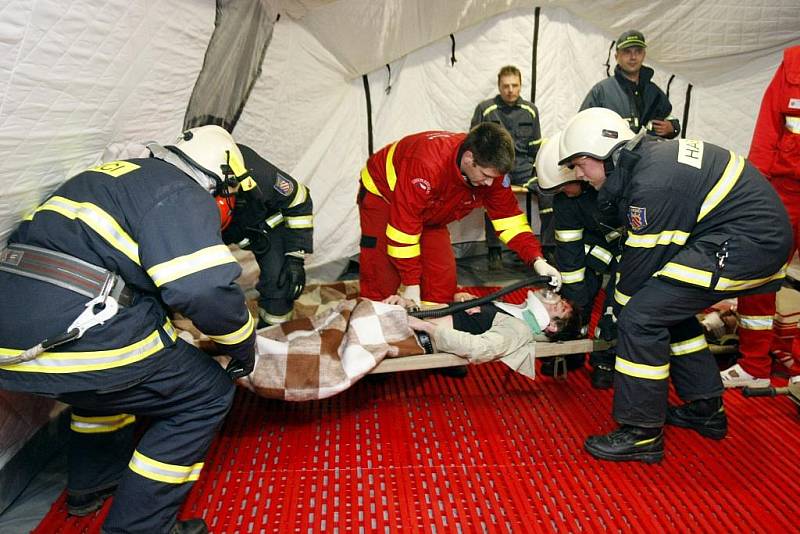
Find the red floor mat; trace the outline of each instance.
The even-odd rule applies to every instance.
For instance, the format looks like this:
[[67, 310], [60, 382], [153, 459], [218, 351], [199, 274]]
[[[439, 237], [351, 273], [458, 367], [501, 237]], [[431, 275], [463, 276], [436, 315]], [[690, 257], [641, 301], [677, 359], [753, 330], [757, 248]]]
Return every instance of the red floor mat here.
[[[592, 390], [586, 370], [571, 372], [566, 381], [542, 377], [533, 382], [496, 363], [473, 367], [465, 379], [448, 378], [431, 371], [397, 373], [380, 382], [363, 381], [335, 398], [307, 403], [289, 403], [263, 399], [240, 389], [233, 409], [206, 462], [206, 467], [181, 512], [182, 517], [203, 516], [214, 533], [405, 531], [528, 532], [624, 531], [645, 532], [791, 532], [798, 527], [800, 421], [796, 407], [786, 398], [744, 399], [737, 390], [725, 394], [730, 423], [729, 436], [717, 443], [684, 429], [666, 427], [666, 458], [658, 465], [594, 461], [581, 447], [586, 435], [611, 430], [611, 391]], [[82, 519], [67, 517], [63, 494], [36, 530], [39, 534], [97, 532], [109, 505], [96, 514]]]

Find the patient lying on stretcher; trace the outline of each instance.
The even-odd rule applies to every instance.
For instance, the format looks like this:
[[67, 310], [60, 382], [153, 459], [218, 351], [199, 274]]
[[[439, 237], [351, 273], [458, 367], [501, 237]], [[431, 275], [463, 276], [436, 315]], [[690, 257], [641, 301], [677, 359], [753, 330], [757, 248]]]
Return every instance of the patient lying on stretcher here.
[[[399, 297], [390, 297], [387, 302], [376, 302], [361, 298], [348, 298], [338, 302], [331, 308], [310, 317], [296, 319], [258, 331], [255, 370], [249, 375], [239, 380], [239, 384], [264, 397], [296, 401], [326, 398], [341, 392], [371, 371], [385, 358], [419, 355], [435, 350], [459, 355], [475, 364], [508, 357], [518, 362], [528, 359], [528, 367], [532, 367], [534, 340], [545, 340], [561, 331], [573, 315], [570, 305], [558, 297], [551, 303], [546, 304], [531, 291], [524, 304], [515, 306], [503, 303], [493, 303], [437, 319], [421, 320], [409, 315]], [[424, 347], [415, 331], [430, 333], [433, 346]], [[214, 353], [213, 342], [194, 339], [192, 342], [208, 352]], [[227, 363], [224, 356], [218, 358], [223, 366]]]

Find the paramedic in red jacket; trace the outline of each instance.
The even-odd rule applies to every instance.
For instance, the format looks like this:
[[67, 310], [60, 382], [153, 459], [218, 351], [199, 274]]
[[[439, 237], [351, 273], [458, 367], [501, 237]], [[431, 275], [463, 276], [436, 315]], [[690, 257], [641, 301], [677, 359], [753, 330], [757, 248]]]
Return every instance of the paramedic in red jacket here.
[[403, 296], [416, 302], [451, 302], [457, 287], [455, 263], [447, 224], [462, 218], [478, 207], [485, 207], [500, 240], [517, 253], [526, 264], [532, 264], [537, 274], [552, 276], [552, 285], [561, 286], [560, 273], [543, 259], [540, 244], [534, 235], [510, 188], [509, 173], [514, 163], [514, 144], [509, 134], [498, 124], [481, 123], [466, 134], [441, 131], [429, 131], [411, 135], [385, 147], [370, 157], [362, 172], [358, 201], [362, 234], [360, 248], [360, 293], [364, 297], [379, 301], [396, 293], [400, 285], [404, 286]]
[[[748, 159], [768, 178], [780, 196], [789, 215], [794, 237], [792, 254], [800, 248], [798, 225], [800, 221], [800, 45], [784, 50], [784, 57], [763, 97], [752, 140]], [[738, 304], [740, 349], [741, 357], [736, 365], [722, 372], [723, 384], [727, 387], [765, 387], [770, 385], [772, 360], [769, 352], [773, 337], [773, 319], [776, 310], [775, 292], [741, 297]], [[800, 356], [795, 353], [793, 366], [789, 370], [793, 382], [800, 381], [800, 366], [797, 361]]]

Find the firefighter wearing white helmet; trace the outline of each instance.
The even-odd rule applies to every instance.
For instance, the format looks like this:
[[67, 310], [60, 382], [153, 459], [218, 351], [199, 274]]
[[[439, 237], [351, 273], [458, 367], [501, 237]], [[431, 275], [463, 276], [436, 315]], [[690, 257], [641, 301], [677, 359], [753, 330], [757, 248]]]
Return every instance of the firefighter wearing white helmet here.
[[[626, 222], [627, 232], [614, 295], [612, 317], [617, 317], [618, 337], [615, 366], [613, 415], [620, 427], [607, 435], [590, 436], [583, 445], [591, 455], [605, 460], [658, 462], [664, 455], [664, 423], [693, 429], [707, 438], [721, 439], [727, 434], [727, 419], [722, 402], [723, 388], [717, 364], [709, 350], [696, 314], [717, 302], [735, 296], [776, 291], [785, 275], [785, 266], [791, 246], [792, 233], [788, 218], [774, 189], [741, 155], [700, 140], [668, 140], [631, 132], [612, 111], [591, 108], [578, 113], [566, 126], [560, 142], [560, 162], [574, 167], [577, 176], [599, 190], [598, 201], [602, 211], [608, 205]], [[670, 378], [685, 404], [667, 407], [668, 383]]]
[[[105, 162], [69, 178], [11, 233], [7, 249], [0, 252], [0, 307], [16, 310], [0, 320], [0, 389], [36, 393], [59, 399], [72, 407], [66, 506], [71, 515], [86, 515], [100, 508], [108, 495], [115, 498], [103, 526], [104, 532], [208, 532], [202, 519], [176, 521], [178, 509], [202, 470], [205, 454], [233, 401], [233, 379], [251, 372], [255, 357], [255, 324], [236, 281], [242, 270], [219, 236], [220, 218], [212, 196], [235, 181], [239, 152], [229, 134], [213, 126], [186, 132], [175, 147], [166, 148], [154, 143], [149, 145], [153, 157]], [[179, 338], [169, 318], [173, 310], [186, 316], [233, 359], [227, 372], [205, 354]], [[138, 415], [150, 421], [134, 448], [134, 424]]]
[[[545, 141], [537, 155], [536, 164], [540, 187], [554, 194], [555, 249], [556, 265], [562, 276], [562, 295], [571, 300], [582, 313], [583, 323], [588, 322], [596, 295], [603, 286], [604, 276], [608, 276], [604, 309], [608, 308], [613, 295], [617, 258], [621, 252], [619, 222], [601, 218], [597, 205], [597, 191], [578, 179], [574, 170], [566, 166], [559, 166], [559, 143], [562, 136], [560, 132]], [[605, 389], [613, 385], [614, 351], [596, 351], [589, 356], [592, 367], [591, 382], [594, 388]], [[567, 356], [567, 368], [578, 368], [584, 365], [584, 354]], [[605, 339], [612, 340], [616, 338], [615, 326], [604, 323], [599, 334]]]

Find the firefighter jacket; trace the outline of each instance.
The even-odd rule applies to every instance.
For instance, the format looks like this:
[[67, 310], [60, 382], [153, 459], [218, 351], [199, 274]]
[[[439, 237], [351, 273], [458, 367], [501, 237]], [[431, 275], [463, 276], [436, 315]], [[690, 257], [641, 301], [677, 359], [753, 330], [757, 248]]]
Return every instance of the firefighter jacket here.
[[477, 207], [484, 206], [500, 240], [516, 252], [526, 264], [542, 256], [540, 243], [534, 235], [511, 190], [507, 179], [494, 181], [491, 186], [471, 187], [462, 174], [459, 167], [460, 147], [467, 135], [440, 131], [429, 131], [408, 136], [383, 148], [368, 159], [367, 165], [361, 172], [362, 187], [368, 192], [385, 200], [389, 211], [389, 220], [386, 230], [388, 241], [387, 253], [400, 273], [401, 283], [405, 285], [420, 284], [422, 269], [420, 258], [420, 239], [425, 227], [442, 227], [465, 216]]
[[502, 125], [511, 135], [515, 144], [515, 164], [511, 176], [511, 183], [515, 185], [527, 186], [536, 179], [532, 176], [535, 158], [542, 140], [538, 110], [534, 104], [521, 98], [511, 105], [507, 104], [499, 94], [493, 98], [482, 102], [476, 107], [470, 124], [471, 128], [483, 122], [492, 122]]
[[288, 230], [285, 234], [284, 251], [313, 253], [313, 204], [308, 188], [260, 156], [249, 147], [239, 144], [250, 179], [241, 180], [241, 185], [236, 195], [236, 203], [231, 224], [222, 234], [224, 242], [238, 244], [241, 248], [252, 250], [257, 257], [263, 255], [269, 247], [270, 232], [281, 224]]
[[800, 45], [785, 50], [784, 57], [764, 95], [754, 132], [749, 155], [749, 160], [770, 179], [783, 178], [800, 181]]
[[642, 66], [639, 75], [639, 84], [627, 79], [618, 64], [615, 69], [614, 76], [601, 81], [594, 85], [583, 101], [580, 110], [595, 107], [611, 109], [628, 121], [633, 131], [637, 132], [643, 127], [652, 134], [651, 120], [666, 120], [671, 122], [674, 130], [673, 139], [680, 133], [680, 125], [678, 119], [671, 116], [672, 106], [664, 92], [651, 80], [655, 70], [649, 67]]
[[562, 284], [561, 294], [582, 308], [588, 305], [595, 296], [596, 289], [587, 283], [587, 269], [603, 274], [613, 274], [617, 264], [617, 258], [621, 253], [621, 230], [618, 224], [602, 224], [597, 204], [597, 191], [587, 187], [580, 196], [570, 197], [563, 193], [556, 194], [554, 198], [556, 250], [555, 248], [556, 265], [562, 276]]
[[615, 311], [619, 311], [652, 275], [672, 283], [722, 292], [743, 291], [761, 286], [779, 287], [792, 242], [792, 233], [787, 214], [778, 195], [760, 173], [741, 156], [720, 147], [697, 140], [665, 140], [645, 135], [633, 150], [621, 149], [616, 167], [610, 172], [598, 196], [598, 203], [609, 201], [616, 205], [628, 228], [614, 296]]
[[[168, 364], [162, 349], [176, 343], [176, 333], [168, 317], [168, 308], [189, 317], [196, 327], [225, 348], [233, 359], [253, 362], [256, 325], [246, 306], [243, 293], [234, 281], [242, 271], [219, 235], [220, 216], [213, 197], [177, 167], [156, 158], [108, 162], [70, 178], [28, 216], [10, 237], [9, 243], [25, 244], [64, 253], [120, 275], [134, 294], [132, 302], [103, 324], [89, 328], [81, 338], [41, 354], [38, 358], [21, 364], [0, 367], [0, 389], [23, 390], [52, 396], [70, 391], [111, 390], [137, 384]], [[0, 271], [0, 306], [4, 310], [0, 328], [0, 354], [11, 357], [51, 336], [61, 334], [81, 314], [89, 298], [51, 283]]]

